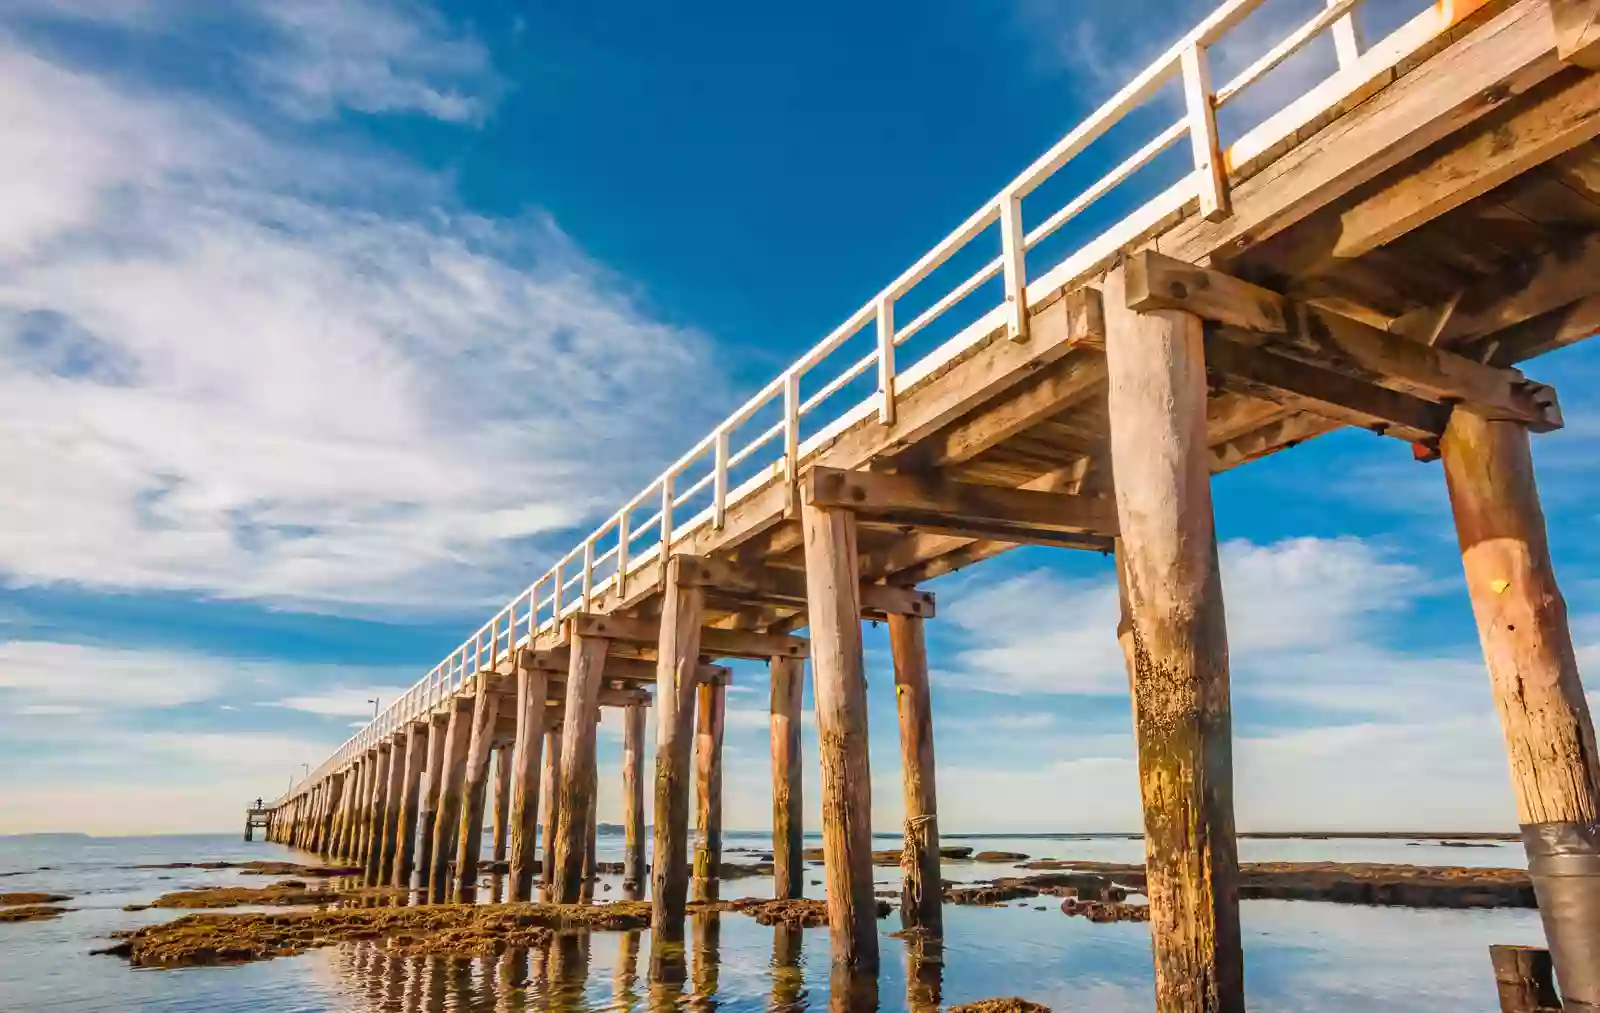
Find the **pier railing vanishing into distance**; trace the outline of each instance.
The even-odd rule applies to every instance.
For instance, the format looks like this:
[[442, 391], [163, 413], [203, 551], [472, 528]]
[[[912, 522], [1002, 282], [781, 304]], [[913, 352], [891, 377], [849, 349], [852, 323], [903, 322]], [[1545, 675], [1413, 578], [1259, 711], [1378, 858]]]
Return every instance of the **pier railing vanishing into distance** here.
[[[541, 792], [555, 828], [544, 867], [559, 899], [575, 899], [593, 817], [594, 720], [602, 703], [627, 709], [629, 804], [642, 792], [643, 706], [658, 708], [654, 898], [662, 924], [682, 913], [690, 739], [720, 748], [724, 656], [772, 660], [775, 790], [798, 813], [797, 713], [805, 657], [813, 659], [827, 813], [828, 894], [837, 957], [861, 967], [877, 963], [865, 818], [870, 811], [858, 616], [889, 619], [901, 700], [915, 900], [908, 916], [937, 926], [937, 837], [922, 625], [935, 605], [915, 584], [1027, 543], [1117, 552], [1145, 796], [1159, 1007], [1190, 1009], [1180, 995], [1235, 995], [1240, 987], [1224, 636], [1208, 476], [1346, 425], [1409, 441], [1423, 461], [1443, 457], [1491, 675], [1507, 733], [1532, 858], [1594, 853], [1597, 795], [1593, 736], [1545, 544], [1525, 435], [1561, 426], [1554, 392], [1511, 366], [1600, 330], [1600, 85], [1600, 0], [1443, 0], [1402, 17], [1382, 0], [1332, 0], [1298, 24], [1282, 24], [1287, 1], [1229, 0], [828, 335], [736, 410], [272, 806], [325, 851], [360, 846], [352, 820], [379, 838], [421, 837], [423, 883], [441, 900], [452, 855], [458, 891], [471, 897], [488, 757], [498, 742], [514, 786], [512, 836], [538, 827]], [[1600, 971], [1587, 977], [1554, 946], [1564, 989], [1600, 1004]], [[385, 879], [414, 867], [407, 841], [365, 848]], [[721, 803], [701, 797], [699, 846], [716, 868]], [[1600, 930], [1551, 924], [1551, 935], [1600, 954]], [[701, 794], [717, 794], [716, 759], [701, 759]], [[1217, 57], [1258, 38], [1276, 28], [1262, 52]], [[1544, 686], [1539, 700], [1512, 700], [1511, 684]], [[1163, 805], [1189, 813], [1181, 833], [1160, 816]], [[1386, 16], [1395, 26], [1368, 43], [1361, 29]], [[1216, 87], [1213, 66], [1238, 65]], [[551, 753], [540, 789], [540, 742]]]

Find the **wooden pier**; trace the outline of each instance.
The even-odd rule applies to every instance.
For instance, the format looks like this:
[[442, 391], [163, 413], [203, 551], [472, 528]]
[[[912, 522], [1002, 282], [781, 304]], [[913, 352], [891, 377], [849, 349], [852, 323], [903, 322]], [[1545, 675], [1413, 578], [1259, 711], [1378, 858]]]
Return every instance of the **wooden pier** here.
[[[1210, 492], [1210, 477], [1345, 426], [1408, 443], [1447, 485], [1557, 977], [1569, 1008], [1600, 1008], [1600, 763], [1535, 488], [1529, 437], [1563, 425], [1555, 391], [1514, 367], [1600, 329], [1600, 0], [1442, 0], [1381, 39], [1361, 39], [1358, 0], [1336, 0], [1230, 81], [1212, 83], [1207, 52], [1265, 0], [1229, 0], [841, 326], [717, 427], [271, 808], [270, 837], [363, 866], [370, 881], [418, 884], [430, 900], [472, 899], [490, 771], [510, 771], [510, 804], [493, 810], [510, 832], [511, 898], [533, 895], [534, 827], [544, 828], [544, 888], [556, 901], [579, 901], [593, 866], [597, 719], [604, 708], [620, 710], [626, 733], [628, 881], [643, 887], [642, 781], [651, 777], [655, 801], [649, 889], [657, 931], [681, 935], [688, 895], [714, 896], [720, 841], [722, 658], [770, 664], [776, 894], [798, 895], [801, 792], [821, 793], [828, 906], [835, 962], [870, 972], [880, 959], [871, 876], [871, 785], [860, 621], [890, 623], [907, 813], [903, 918], [936, 934], [940, 923], [935, 737], [923, 632], [937, 605], [918, 585], [1027, 543], [1115, 554], [1124, 610], [1118, 632], [1129, 667], [1144, 815], [1157, 1009], [1165, 1012], [1243, 1010], [1227, 637]], [[1038, 209], [1025, 199], [1170, 82], [1185, 96], [1179, 120], [1062, 208]], [[1330, 36], [1339, 64], [1328, 78], [1223, 147], [1216, 113], [1298, 49]], [[1191, 159], [1179, 179], [1049, 265], [1036, 249], [1086, 208], [1185, 140]], [[1001, 255], [905, 321], [894, 311], [980, 236], [997, 237]], [[822, 771], [814, 789], [798, 770], [800, 682], [811, 669]], [[914, 360], [896, 353], [958, 306], [978, 307], [975, 319]], [[644, 709], [655, 707], [654, 774], [642, 757]], [[834, 396], [876, 376], [877, 390], [839, 410]]]

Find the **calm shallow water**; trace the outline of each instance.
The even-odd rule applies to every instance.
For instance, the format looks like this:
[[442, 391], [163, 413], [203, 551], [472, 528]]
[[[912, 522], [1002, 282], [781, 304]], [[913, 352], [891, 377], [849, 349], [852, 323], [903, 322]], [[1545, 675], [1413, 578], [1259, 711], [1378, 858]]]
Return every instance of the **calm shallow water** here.
[[[1016, 902], [1005, 909], [947, 907], [944, 954], [918, 954], [887, 934], [900, 926], [894, 916], [879, 923], [884, 969], [877, 981], [830, 989], [827, 930], [784, 932], [732, 913], [695, 920], [682, 947], [653, 946], [649, 932], [567, 937], [549, 953], [512, 952], [499, 959], [391, 958], [378, 946], [364, 942], [241, 967], [134, 971], [118, 958], [87, 956], [112, 931], [177, 917], [181, 912], [122, 912], [121, 907], [182, 887], [271, 882], [225, 870], [128, 870], [121, 866], [203, 860], [306, 859], [288, 848], [223, 836], [124, 839], [46, 838], [0, 840], [0, 872], [53, 868], [0, 879], [0, 891], [43, 890], [73, 895], [72, 912], [55, 921], [0, 926], [0, 1010], [266, 1011], [497, 1010], [535, 1009], [724, 1011], [858, 1009], [930, 1011], [935, 1007], [998, 995], [1021, 995], [1063, 1011], [1147, 1011], [1153, 1005], [1148, 928], [1141, 924], [1096, 925], [1062, 915], [1051, 898]], [[1490, 943], [1536, 943], [1542, 938], [1535, 911], [1414, 911], [1286, 901], [1245, 901], [1243, 908], [1249, 1000], [1253, 1011], [1485, 1011], [1497, 1009], [1486, 950]], [[1372, 861], [1520, 867], [1519, 845], [1461, 849], [1383, 840], [1244, 840], [1243, 859]], [[1138, 862], [1143, 852], [1138, 839], [1067, 836], [947, 838], [948, 843], [1048, 857]], [[946, 864], [945, 877], [969, 881], [1010, 874], [1006, 865]], [[723, 896], [769, 896], [769, 878], [725, 882]], [[750, 861], [736, 848], [766, 849], [762, 835], [728, 835], [729, 861]], [[600, 860], [620, 859], [620, 840], [600, 838]], [[603, 877], [597, 896], [602, 900], [619, 895], [618, 877]], [[808, 895], [821, 896], [822, 869], [808, 869]], [[898, 885], [897, 869], [876, 870], [883, 887]]]

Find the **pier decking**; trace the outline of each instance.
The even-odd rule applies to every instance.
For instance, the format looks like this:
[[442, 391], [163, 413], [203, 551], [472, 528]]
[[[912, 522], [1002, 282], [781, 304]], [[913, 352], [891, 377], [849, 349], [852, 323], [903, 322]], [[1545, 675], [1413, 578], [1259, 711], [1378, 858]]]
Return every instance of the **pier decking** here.
[[[821, 747], [827, 893], [835, 959], [863, 970], [877, 966], [861, 619], [888, 620], [894, 657], [908, 815], [905, 920], [937, 931], [939, 915], [934, 741], [922, 628], [938, 609], [918, 584], [1028, 543], [1115, 553], [1123, 595], [1122, 639], [1131, 679], [1144, 809], [1158, 1010], [1243, 1009], [1226, 643], [1209, 477], [1345, 426], [1410, 443], [1420, 461], [1442, 460], [1557, 975], [1567, 1002], [1600, 1005], [1600, 768], [1534, 483], [1528, 436], [1562, 426], [1557, 393], [1514, 367], [1600, 328], [1600, 0], [1441, 0], [1379, 40], [1360, 38], [1357, 0], [1336, 0], [1219, 87], [1207, 52], [1266, 0], [1229, 0], [841, 326], [724, 421], [273, 806], [271, 837], [366, 865], [369, 880], [405, 886], [416, 871], [431, 899], [472, 899], [493, 749], [510, 750], [507, 812], [513, 900], [532, 895], [533, 828], [546, 827], [545, 894], [577, 902], [593, 868], [595, 725], [601, 706], [625, 714], [629, 882], [643, 887], [644, 707], [657, 712], [651, 897], [657, 932], [681, 932], [687, 895], [713, 896], [720, 853], [721, 717], [729, 657], [771, 662], [775, 861], [779, 896], [799, 893], [799, 681], [810, 662]], [[1298, 50], [1332, 38], [1332, 74], [1223, 146], [1217, 114]], [[1163, 112], [1164, 88], [1181, 94], [1176, 120], [1058, 208], [1026, 202], [1106, 134]], [[1132, 193], [1128, 210], [1100, 232], [1067, 228], [1097, 201]], [[1141, 171], [1188, 151], [1177, 181], [1149, 187]], [[943, 269], [976, 257], [982, 266], [952, 283]], [[698, 848], [690, 854], [691, 781]]]

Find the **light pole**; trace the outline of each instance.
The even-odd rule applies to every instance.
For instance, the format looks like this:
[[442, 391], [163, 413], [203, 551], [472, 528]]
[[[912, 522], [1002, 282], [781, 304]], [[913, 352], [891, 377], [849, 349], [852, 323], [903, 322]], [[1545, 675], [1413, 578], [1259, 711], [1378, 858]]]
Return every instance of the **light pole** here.
[[378, 710], [379, 702], [378, 698], [374, 698], [367, 701], [373, 705], [373, 717], [375, 720], [378, 715]]

